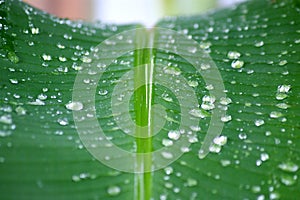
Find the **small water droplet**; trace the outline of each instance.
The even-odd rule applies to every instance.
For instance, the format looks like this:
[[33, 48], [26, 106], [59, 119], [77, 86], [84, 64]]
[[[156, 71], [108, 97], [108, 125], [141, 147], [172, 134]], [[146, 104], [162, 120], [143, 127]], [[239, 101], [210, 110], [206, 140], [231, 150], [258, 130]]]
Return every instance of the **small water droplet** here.
[[19, 58], [16, 54], [15, 52], [8, 52], [7, 57], [11, 62], [16, 64], [17, 63], [19, 62]]
[[228, 97], [221, 97], [220, 100], [220, 104], [224, 105], [228, 105], [228, 104], [232, 103], [232, 100]]
[[228, 122], [232, 120], [232, 119], [231, 115], [224, 115], [226, 116], [222, 116], [221, 119], [222, 122]]
[[238, 59], [241, 55], [239, 52], [235, 51], [229, 51], [227, 55], [228, 58], [231, 59]]
[[260, 119], [258, 119], [254, 121], [255, 126], [259, 127], [260, 126], [261, 126], [265, 123], [264, 120]]
[[244, 65], [244, 61], [238, 60], [234, 60], [233, 62], [232, 60], [231, 67], [237, 69], [238, 69], [243, 67]]
[[31, 29], [31, 33], [34, 34], [32, 35], [39, 34], [39, 28], [32, 27]]
[[9, 79], [12, 84], [18, 84], [19, 83], [17, 79]]
[[66, 108], [70, 110], [79, 111], [79, 110], [83, 109], [83, 104], [80, 102], [71, 102], [67, 104], [66, 103]]
[[226, 144], [227, 142], [227, 137], [225, 136], [218, 136], [220, 137], [215, 137], [213, 141], [215, 144], [222, 146]]
[[291, 176], [292, 175], [283, 174], [285, 175], [281, 175], [280, 180], [283, 184], [287, 186], [291, 186], [295, 184], [297, 180], [297, 175]]
[[262, 153], [260, 156], [261, 161], [267, 161], [269, 159], [269, 155], [266, 153]]
[[81, 58], [81, 61], [85, 63], [91, 63], [92, 61], [93, 60], [89, 57], [88, 57], [85, 56]]
[[120, 194], [121, 190], [121, 188], [117, 186], [111, 186], [107, 189], [107, 193], [111, 196], [118, 196], [116, 195]]
[[200, 109], [196, 108], [198, 109], [193, 109], [189, 111], [189, 114], [195, 117], [202, 118], [204, 118], [210, 116], [210, 114], [208, 112], [201, 109]]
[[221, 159], [220, 162], [223, 167], [229, 166], [231, 163], [231, 161], [229, 160], [225, 160]]
[[294, 163], [290, 161], [286, 161], [288, 162], [284, 162], [278, 165], [279, 168], [284, 171], [289, 172], [296, 172], [299, 168], [299, 166]]
[[264, 43], [263, 41], [258, 41], [260, 42], [255, 43], [255, 47], [261, 47], [265, 44]]
[[273, 111], [270, 113], [270, 117], [273, 118], [278, 118], [282, 116], [282, 113], [277, 111]]
[[173, 140], [178, 140], [180, 137], [180, 132], [176, 130], [172, 130], [168, 132], [168, 137]]
[[279, 66], [283, 66], [287, 64], [287, 61], [285, 60], [283, 60], [279, 62]]
[[25, 115], [27, 111], [26, 110], [26, 109], [20, 106], [18, 106], [15, 110], [18, 115]]
[[169, 146], [172, 146], [173, 145], [173, 141], [168, 139], [165, 139], [165, 137], [162, 141], [162, 145], [167, 146], [165, 147]]
[[198, 184], [197, 180], [192, 178], [188, 178], [185, 184], [185, 186], [189, 187], [193, 187], [197, 185]]
[[176, 75], [177, 76], [181, 74], [181, 72], [179, 68], [177, 68], [170, 66], [168, 66], [164, 68], [164, 72], [167, 74]]
[[64, 126], [68, 125], [68, 123], [69, 123], [67, 118], [60, 118], [56, 121], [61, 125]]
[[46, 54], [43, 54], [42, 57], [44, 61], [50, 61], [52, 59], [50, 55]]
[[197, 81], [193, 81], [189, 80], [188, 83], [189, 86], [193, 87], [197, 87], [198, 86], [198, 82]]
[[172, 159], [173, 158], [173, 154], [171, 152], [167, 152], [165, 151], [161, 153], [162, 156], [167, 159]]

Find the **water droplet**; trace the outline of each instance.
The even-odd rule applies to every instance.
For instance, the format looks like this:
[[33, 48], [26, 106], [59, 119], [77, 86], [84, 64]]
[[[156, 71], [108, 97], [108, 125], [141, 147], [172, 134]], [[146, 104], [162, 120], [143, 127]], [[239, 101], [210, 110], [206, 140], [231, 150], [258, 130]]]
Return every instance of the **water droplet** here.
[[278, 165], [279, 168], [284, 171], [289, 172], [296, 172], [299, 168], [299, 166], [294, 163], [290, 161], [288, 161], [283, 163], [282, 163]]
[[221, 97], [220, 100], [220, 104], [225, 105], [227, 105], [233, 102], [232, 101], [230, 98], [226, 97]]
[[202, 118], [204, 118], [209, 116], [211, 115], [207, 112], [201, 109], [196, 108], [198, 109], [193, 109], [189, 111], [189, 115], [190, 114], [195, 117]]
[[192, 178], [188, 178], [185, 184], [185, 186], [190, 187], [196, 186], [198, 184], [197, 180]]
[[197, 87], [198, 86], [198, 82], [197, 81], [193, 81], [189, 80], [188, 83], [189, 86], [193, 87]]
[[26, 110], [26, 109], [20, 106], [18, 106], [15, 110], [18, 115], [25, 115], [27, 111]]
[[261, 161], [267, 161], [269, 159], [269, 155], [266, 153], [262, 153], [260, 156]]
[[173, 141], [168, 139], [165, 139], [165, 137], [162, 141], [162, 145], [167, 146], [165, 147], [169, 146], [172, 146], [173, 145]]
[[85, 56], [81, 58], [81, 61], [85, 63], [91, 63], [92, 61], [93, 60], [89, 57], [88, 57]]
[[278, 108], [282, 109], [286, 109], [290, 107], [290, 106], [285, 103], [280, 103], [276, 105]]
[[245, 133], [239, 133], [239, 136], [238, 134], [239, 139], [243, 140], [247, 139], [247, 134]]
[[232, 119], [231, 115], [226, 115], [222, 117], [221, 116], [221, 121], [224, 122], [228, 122], [232, 120]]
[[170, 152], [165, 152], [165, 151], [161, 153], [162, 156], [167, 159], [172, 159], [173, 158], [173, 154]]
[[278, 100], [282, 100], [288, 97], [288, 95], [284, 93], [276, 93], [276, 99]]
[[282, 116], [282, 113], [281, 112], [273, 111], [270, 113], [270, 117], [273, 118], [278, 118]]
[[100, 89], [98, 93], [99, 95], [103, 96], [107, 94], [108, 94], [108, 90], [102, 89]]
[[225, 136], [218, 136], [220, 137], [215, 137], [213, 141], [215, 144], [222, 146], [226, 144], [227, 142], [227, 137]]
[[239, 52], [235, 51], [229, 51], [227, 55], [228, 58], [231, 59], [238, 59], [241, 55]]
[[167, 166], [164, 170], [167, 175], [169, 175], [173, 173], [173, 168], [168, 166], [168, 168]]
[[238, 69], [243, 67], [244, 65], [244, 61], [237, 60], [233, 60], [235, 61], [232, 61], [231, 66], [233, 68]]
[[208, 50], [210, 48], [211, 44], [210, 42], [203, 42], [203, 40], [200, 44], [200, 48], [206, 50]]
[[121, 192], [121, 188], [117, 186], [111, 186], [107, 189], [107, 193], [111, 196], [116, 196]]
[[296, 183], [297, 179], [297, 175], [293, 176], [284, 174], [285, 175], [281, 175], [280, 180], [284, 185], [289, 186], [294, 185]]
[[79, 111], [79, 110], [83, 109], [83, 104], [80, 102], [71, 102], [67, 104], [66, 103], [66, 108], [70, 110]]
[[225, 160], [221, 159], [220, 162], [223, 167], [229, 166], [231, 163], [231, 161], [229, 160]]
[[255, 43], [255, 47], [261, 47], [265, 44], [264, 43], [263, 41], [258, 41], [260, 42]]
[[279, 85], [277, 89], [277, 92], [282, 93], [288, 93], [291, 88], [291, 85]]
[[258, 119], [254, 121], [255, 126], [259, 127], [260, 126], [261, 126], [265, 123], [264, 120], [260, 119]]
[[13, 63], [15, 63], [15, 64], [19, 62], [19, 57], [14, 53], [16, 52], [8, 52], [7, 56], [9, 60]]
[[32, 35], [39, 34], [39, 28], [32, 27], [31, 29], [31, 33], [34, 34]]
[[280, 64], [278, 65], [283, 66], [287, 64], [287, 61], [285, 60], [283, 60], [278, 63]]
[[43, 53], [42, 57], [44, 61], [50, 61], [52, 59], [50, 55], [44, 54]]
[[256, 185], [255, 185], [251, 187], [251, 191], [254, 193], [259, 193], [261, 191], [261, 187]]
[[2, 115], [0, 118], [0, 123], [8, 124], [12, 124], [12, 118], [10, 114], [5, 114], [7, 115]]
[[59, 118], [57, 121], [59, 124], [63, 126], [68, 125], [68, 123], [69, 123], [67, 118]]
[[66, 57], [59, 56], [59, 61], [64, 62], [68, 61], [67, 60]]
[[18, 80], [16, 79], [9, 79], [12, 84], [18, 84]]
[[180, 132], [176, 130], [172, 130], [168, 132], [168, 137], [173, 140], [178, 140], [180, 137]]
[[177, 68], [170, 66], [168, 66], [164, 68], [164, 72], [167, 74], [176, 75], [176, 76], [181, 74], [181, 72], [179, 68]]

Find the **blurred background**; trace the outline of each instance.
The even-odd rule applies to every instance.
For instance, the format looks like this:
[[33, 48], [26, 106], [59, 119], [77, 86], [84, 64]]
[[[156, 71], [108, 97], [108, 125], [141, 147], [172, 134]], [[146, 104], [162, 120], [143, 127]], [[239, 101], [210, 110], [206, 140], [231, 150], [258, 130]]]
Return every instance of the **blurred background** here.
[[23, 0], [27, 3], [42, 10], [46, 11], [59, 17], [73, 19], [71, 20], [80, 19], [90, 21], [100, 20], [106, 23], [116, 23], [120, 24], [129, 23], [142, 23], [147, 26], [153, 26], [158, 20], [164, 16], [189, 15], [202, 13], [211, 9], [229, 6], [244, 0]]

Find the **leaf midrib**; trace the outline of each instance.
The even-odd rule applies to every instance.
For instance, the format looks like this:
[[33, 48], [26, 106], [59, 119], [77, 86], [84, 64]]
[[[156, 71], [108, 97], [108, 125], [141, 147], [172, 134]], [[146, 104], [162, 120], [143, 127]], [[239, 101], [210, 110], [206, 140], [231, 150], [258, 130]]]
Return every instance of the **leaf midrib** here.
[[[135, 105], [136, 123], [138, 126], [147, 127], [147, 133], [143, 133], [141, 129], [136, 128], [136, 134], [137, 154], [148, 153], [152, 151], [152, 139], [151, 135], [152, 133], [151, 112], [153, 92], [152, 84], [146, 84], [152, 82], [153, 74], [153, 69], [154, 65], [153, 63], [154, 53], [153, 48], [144, 48], [147, 47], [152, 47], [154, 34], [152, 30], [147, 30], [143, 28], [141, 29], [137, 29], [136, 36], [136, 49], [134, 53], [134, 64], [135, 68], [134, 75], [134, 80], [135, 84], [140, 83], [144, 85], [139, 88], [135, 87], [137, 89], [134, 96], [135, 100]], [[135, 185], [134, 183], [135, 191], [134, 195], [136, 200], [150, 200], [151, 196], [152, 184], [152, 175], [151, 171], [152, 165], [152, 156], [137, 156], [136, 161], [136, 165], [139, 171], [147, 171], [144, 173], [136, 173], [135, 176]], [[138, 138], [143, 135], [147, 135], [147, 138]]]

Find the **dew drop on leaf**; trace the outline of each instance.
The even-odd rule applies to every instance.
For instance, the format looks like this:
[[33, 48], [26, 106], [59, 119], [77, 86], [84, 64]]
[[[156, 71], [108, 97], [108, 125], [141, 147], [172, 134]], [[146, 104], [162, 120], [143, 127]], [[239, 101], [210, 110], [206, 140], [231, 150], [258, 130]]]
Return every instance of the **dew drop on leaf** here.
[[242, 68], [244, 65], [244, 61], [238, 60], [234, 60], [233, 62], [232, 60], [231, 66], [232, 68], [237, 69]]
[[66, 108], [70, 110], [79, 111], [79, 110], [83, 109], [83, 104], [80, 102], [71, 102], [67, 104], [66, 103]]
[[173, 140], [178, 140], [180, 137], [180, 132], [176, 130], [172, 130], [168, 132], [168, 137]]
[[284, 171], [289, 172], [296, 172], [299, 168], [299, 166], [294, 163], [290, 161], [286, 161], [288, 162], [284, 162], [278, 165], [279, 168]]
[[255, 126], [259, 127], [260, 126], [261, 126], [265, 123], [264, 120], [260, 119], [258, 119], [254, 121]]
[[17, 63], [19, 62], [19, 57], [14, 53], [16, 52], [8, 52], [7, 57], [11, 62], [16, 64]]
[[117, 196], [119, 193], [120, 195], [121, 189], [119, 186], [111, 186], [107, 189], [107, 193], [111, 196]]
[[20, 106], [18, 106], [15, 110], [18, 115], [25, 115], [27, 111], [26, 110], [26, 109]]
[[238, 59], [241, 55], [239, 52], [235, 51], [230, 51], [227, 53], [227, 57], [230, 59]]

